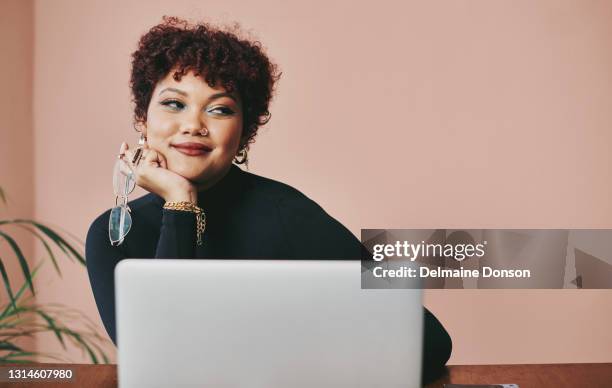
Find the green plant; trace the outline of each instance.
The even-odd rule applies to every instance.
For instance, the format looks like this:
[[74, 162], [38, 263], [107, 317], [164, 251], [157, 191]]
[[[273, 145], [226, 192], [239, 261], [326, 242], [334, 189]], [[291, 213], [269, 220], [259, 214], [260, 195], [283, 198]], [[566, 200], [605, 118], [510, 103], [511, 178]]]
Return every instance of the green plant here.
[[[35, 362], [35, 357], [64, 361], [70, 361], [61, 355], [24, 349], [16, 344], [20, 338], [33, 336], [34, 334], [47, 332], [52, 333], [65, 350], [68, 341], [85, 352], [93, 363], [108, 363], [108, 359], [103, 349], [103, 344], [110, 342], [99, 334], [96, 325], [83, 314], [76, 310], [60, 304], [48, 303], [43, 305], [35, 303], [35, 289], [33, 280], [44, 262], [37, 263], [32, 270], [19, 245], [9, 232], [9, 228], [19, 228], [27, 230], [42, 244], [57, 273], [61, 278], [61, 272], [54, 249], [59, 249], [65, 257], [84, 265], [85, 260], [79, 250], [48, 226], [32, 220], [24, 219], [14, 219], [10, 220], [0, 219], [0, 246], [4, 242], [8, 245], [19, 265], [25, 281], [15, 293], [10, 283], [5, 263], [6, 258], [0, 257], [0, 270], [8, 300], [6, 304], [0, 301], [0, 364], [28, 363]], [[6, 205], [7, 201], [4, 191], [0, 187], [0, 201]], [[73, 329], [76, 325], [80, 329]]]

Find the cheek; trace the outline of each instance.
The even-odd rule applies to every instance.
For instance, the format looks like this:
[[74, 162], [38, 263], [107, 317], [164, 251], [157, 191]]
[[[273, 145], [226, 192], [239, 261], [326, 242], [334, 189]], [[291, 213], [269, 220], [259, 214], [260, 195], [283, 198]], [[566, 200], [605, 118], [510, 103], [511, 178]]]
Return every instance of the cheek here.
[[168, 141], [172, 135], [172, 125], [168, 122], [160, 119], [160, 118], [153, 116], [147, 122], [147, 141], [150, 146], [155, 148], [167, 146]]
[[162, 152], [168, 147], [168, 141], [169, 137], [167, 133], [158, 129], [153, 130], [149, 130], [147, 134], [147, 142], [150, 147]]
[[218, 139], [218, 146], [220, 146], [225, 150], [223, 151], [234, 153], [237, 149], [239, 145], [242, 132], [241, 125], [236, 125], [222, 131]]

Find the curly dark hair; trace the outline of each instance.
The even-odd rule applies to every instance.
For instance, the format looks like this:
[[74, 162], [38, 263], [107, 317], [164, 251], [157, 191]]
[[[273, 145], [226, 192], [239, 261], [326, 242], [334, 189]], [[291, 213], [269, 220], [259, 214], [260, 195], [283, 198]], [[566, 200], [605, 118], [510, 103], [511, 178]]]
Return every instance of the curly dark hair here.
[[219, 83], [229, 92], [237, 91], [242, 101], [243, 111], [243, 131], [238, 152], [248, 150], [249, 144], [253, 142], [259, 127], [268, 122], [271, 116], [268, 107], [273, 95], [275, 84], [281, 76], [277, 66], [267, 57], [260, 42], [241, 38], [238, 23], [234, 24], [230, 29], [216, 27], [204, 22], [193, 24], [176, 17], [163, 16], [163, 22], [153, 27], [141, 37], [137, 49], [132, 55], [132, 68], [130, 85], [135, 105], [134, 114], [135, 123], [144, 123], [153, 91], [157, 83], [175, 69], [173, 77], [178, 82], [189, 69], [201, 77], [212, 87]]

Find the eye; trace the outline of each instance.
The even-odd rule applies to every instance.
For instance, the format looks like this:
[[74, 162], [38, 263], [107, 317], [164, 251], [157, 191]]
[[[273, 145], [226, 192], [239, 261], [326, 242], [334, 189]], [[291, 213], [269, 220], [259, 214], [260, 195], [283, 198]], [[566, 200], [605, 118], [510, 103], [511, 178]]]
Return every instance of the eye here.
[[215, 107], [207, 110], [208, 113], [212, 113], [214, 114], [228, 116], [233, 114], [235, 112], [231, 109], [226, 107], [218, 106], [220, 107]]
[[178, 110], [183, 108], [184, 106], [185, 105], [181, 102], [177, 100], [166, 100], [160, 103], [163, 105], [171, 108], [175, 110]]

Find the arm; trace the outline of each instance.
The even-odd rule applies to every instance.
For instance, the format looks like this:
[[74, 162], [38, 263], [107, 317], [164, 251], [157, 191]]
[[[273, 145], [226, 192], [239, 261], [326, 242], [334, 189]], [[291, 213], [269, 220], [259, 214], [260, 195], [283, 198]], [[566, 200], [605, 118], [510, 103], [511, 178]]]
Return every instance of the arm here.
[[[154, 238], [154, 236], [137, 235], [136, 230], [131, 230], [123, 244], [119, 246], [111, 246], [108, 235], [108, 228], [109, 210], [93, 222], [89, 229], [86, 239], [86, 257], [88, 276], [99, 313], [109, 337], [116, 343], [116, 336], [114, 275], [114, 269], [117, 263], [127, 257], [153, 257], [153, 252], [147, 252], [147, 239]], [[162, 219], [159, 238], [154, 254], [154, 258], [192, 258], [194, 254], [195, 240], [195, 215], [191, 213], [163, 209], [162, 214]], [[133, 213], [136, 222], [137, 213]]]
[[155, 258], [192, 258], [195, 256], [196, 234], [196, 215], [190, 212], [162, 209], [162, 221], [159, 238], [155, 254]]
[[329, 215], [315, 202], [300, 194], [298, 197], [283, 200], [278, 203], [278, 209], [280, 221], [290, 252], [290, 259], [335, 259], [360, 260], [364, 248], [360, 242], [346, 227]]
[[439, 377], [444, 373], [446, 363], [450, 357], [452, 350], [452, 341], [449, 334], [435, 316], [426, 308], [424, 308], [424, 335], [423, 348], [422, 371], [422, 384], [425, 385]]
[[[321, 207], [311, 200], [305, 197], [281, 202], [279, 206], [279, 210], [286, 235], [295, 258], [312, 259], [336, 259], [359, 260], [363, 257], [371, 257], [371, 255], [356, 237], [335, 219], [327, 214]], [[451, 337], [439, 321], [428, 309], [424, 307], [424, 330], [422, 372], [422, 382], [425, 384], [432, 381], [444, 372], [444, 367], [450, 356], [452, 349]]]

